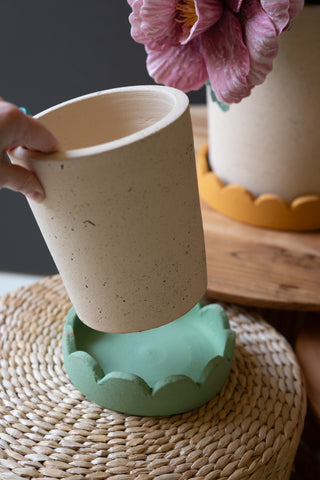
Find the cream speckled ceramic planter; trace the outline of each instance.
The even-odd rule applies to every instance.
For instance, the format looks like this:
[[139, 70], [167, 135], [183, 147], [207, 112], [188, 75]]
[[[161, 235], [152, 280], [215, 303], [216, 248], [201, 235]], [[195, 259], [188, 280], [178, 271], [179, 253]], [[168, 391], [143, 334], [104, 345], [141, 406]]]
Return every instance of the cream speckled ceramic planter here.
[[100, 331], [121, 333], [151, 329], [170, 322], [187, 313], [202, 297], [206, 289], [206, 269], [203, 233], [196, 175], [192, 132], [187, 95], [174, 89], [158, 86], [140, 86], [115, 89], [88, 95], [64, 103], [49, 109], [36, 116], [57, 136], [64, 150], [47, 156], [20, 150], [15, 152], [13, 161], [31, 166], [41, 180], [47, 195], [45, 201], [40, 205], [30, 201], [30, 205], [62, 278], [79, 318], [90, 327]]
[[232, 184], [241, 186], [248, 190], [256, 197], [263, 194], [275, 194], [290, 203], [299, 197], [309, 195], [320, 195], [320, 136], [319, 132], [320, 120], [320, 5], [306, 5], [301, 13], [294, 21], [291, 28], [282, 34], [279, 40], [279, 53], [275, 60], [273, 70], [262, 85], [254, 88], [251, 95], [237, 104], [231, 105], [229, 111], [223, 113], [215, 103], [208, 101], [209, 129], [209, 161], [212, 169], [226, 185]]

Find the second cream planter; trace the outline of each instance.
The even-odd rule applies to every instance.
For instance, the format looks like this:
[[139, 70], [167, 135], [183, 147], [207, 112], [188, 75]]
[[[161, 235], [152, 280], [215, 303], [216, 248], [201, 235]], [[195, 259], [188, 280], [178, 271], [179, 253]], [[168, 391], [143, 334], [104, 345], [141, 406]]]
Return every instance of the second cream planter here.
[[209, 161], [212, 169], [225, 184], [235, 184], [244, 187], [256, 197], [262, 194], [276, 194], [288, 202], [305, 195], [320, 195], [320, 170], [319, 163], [320, 141], [319, 129], [320, 121], [320, 5], [305, 5], [302, 12], [293, 22], [289, 30], [284, 32], [279, 39], [279, 53], [275, 60], [273, 69], [263, 84], [254, 88], [250, 96], [244, 99], [238, 104], [231, 105], [229, 111], [223, 112], [208, 98], [209, 132]]

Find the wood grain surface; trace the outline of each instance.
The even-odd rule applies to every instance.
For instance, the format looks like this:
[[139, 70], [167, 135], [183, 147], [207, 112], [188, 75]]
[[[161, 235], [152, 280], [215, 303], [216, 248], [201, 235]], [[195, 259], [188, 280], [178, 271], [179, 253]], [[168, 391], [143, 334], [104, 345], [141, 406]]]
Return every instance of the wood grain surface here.
[[[320, 232], [307, 233], [283, 232], [255, 227], [238, 222], [220, 214], [203, 202], [201, 203], [206, 247], [208, 276], [208, 284], [207, 297], [217, 300], [237, 303], [248, 306], [289, 310], [320, 311]], [[191, 114], [193, 123], [196, 151], [207, 139], [206, 106], [191, 106]]]

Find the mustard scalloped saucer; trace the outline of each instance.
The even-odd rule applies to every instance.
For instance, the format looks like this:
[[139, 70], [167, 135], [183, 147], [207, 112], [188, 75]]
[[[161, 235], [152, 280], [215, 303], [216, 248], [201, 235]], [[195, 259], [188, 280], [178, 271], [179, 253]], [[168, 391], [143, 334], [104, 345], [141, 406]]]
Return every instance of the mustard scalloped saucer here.
[[197, 155], [197, 171], [200, 196], [207, 204], [217, 211], [236, 220], [253, 225], [272, 229], [296, 231], [308, 231], [320, 229], [320, 196], [316, 195], [308, 195], [299, 197], [295, 199], [290, 203], [279, 196], [274, 194], [263, 194], [258, 197], [254, 197], [248, 190], [239, 185], [225, 185], [216, 174], [211, 171], [208, 162], [208, 145], [204, 145], [199, 151]]

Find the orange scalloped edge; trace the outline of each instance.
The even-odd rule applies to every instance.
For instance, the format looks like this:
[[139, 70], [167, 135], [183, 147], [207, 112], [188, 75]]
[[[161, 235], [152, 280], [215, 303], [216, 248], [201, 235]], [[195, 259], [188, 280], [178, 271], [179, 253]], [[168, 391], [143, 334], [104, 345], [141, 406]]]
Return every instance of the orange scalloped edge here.
[[217, 211], [236, 220], [253, 225], [272, 229], [296, 231], [308, 231], [320, 229], [320, 196], [316, 195], [308, 195], [299, 197], [295, 199], [290, 203], [279, 196], [274, 194], [263, 194], [258, 197], [256, 197], [243, 187], [239, 185], [225, 185], [218, 176], [211, 171], [208, 162], [208, 145], [203, 145], [197, 153], [197, 172], [200, 197], [210, 206]]

